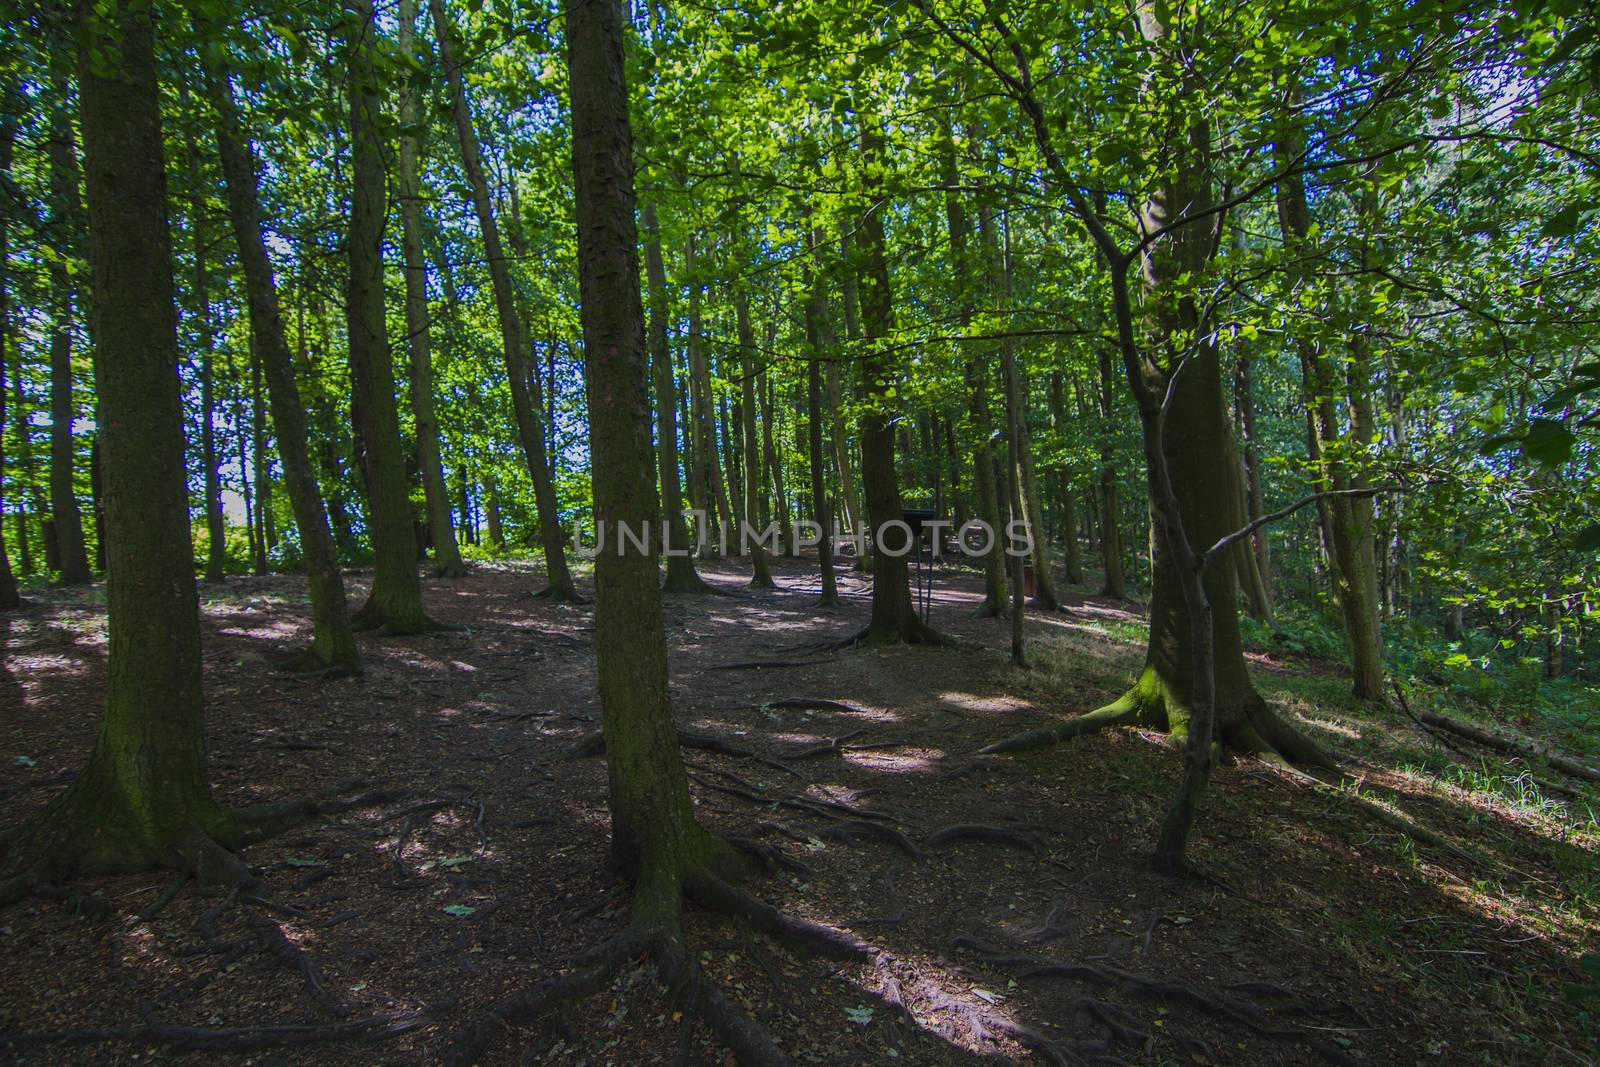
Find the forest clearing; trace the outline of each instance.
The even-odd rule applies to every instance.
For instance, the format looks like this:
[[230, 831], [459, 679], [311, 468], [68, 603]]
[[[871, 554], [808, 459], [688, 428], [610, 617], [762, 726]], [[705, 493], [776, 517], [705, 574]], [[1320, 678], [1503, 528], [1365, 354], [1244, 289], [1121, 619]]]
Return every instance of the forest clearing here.
[[1340, 3], [1055, 5], [956, 0], [723, 7], [611, 0], [67, 1], [6, 9], [0, 102], [0, 1061], [22, 1064], [1055, 1064], [1582, 1064], [1600, 1062], [1600, 353], [1600, 34], [1587, 6], [1556, 0], [1522, 9]]

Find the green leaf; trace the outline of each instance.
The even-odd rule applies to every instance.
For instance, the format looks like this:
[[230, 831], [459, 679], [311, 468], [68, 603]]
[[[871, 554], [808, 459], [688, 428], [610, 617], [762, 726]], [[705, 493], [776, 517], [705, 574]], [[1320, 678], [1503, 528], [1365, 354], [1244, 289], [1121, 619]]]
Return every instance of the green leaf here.
[[1551, 419], [1540, 419], [1534, 421], [1521, 440], [1524, 454], [1547, 468], [1557, 467], [1566, 462], [1570, 456], [1575, 440], [1574, 435], [1563, 422]]
[[1581, 552], [1600, 551], [1600, 522], [1589, 526], [1579, 531], [1574, 540], [1574, 547]]
[[864, 1005], [845, 1009], [846, 1016], [853, 1023], [864, 1026], [871, 1022], [873, 1015], [873, 1009], [869, 1006]]
[[458, 904], [444, 906], [443, 911], [452, 916], [458, 918], [465, 918], [475, 913], [477, 909], [476, 907]]
[[1545, 238], [1556, 239], [1569, 236], [1576, 232], [1580, 220], [1581, 206], [1576, 203], [1570, 203], [1546, 221], [1540, 235]]
[[326, 865], [322, 861], [312, 857], [298, 856], [290, 856], [285, 859], [285, 864], [296, 867], [318, 867]]

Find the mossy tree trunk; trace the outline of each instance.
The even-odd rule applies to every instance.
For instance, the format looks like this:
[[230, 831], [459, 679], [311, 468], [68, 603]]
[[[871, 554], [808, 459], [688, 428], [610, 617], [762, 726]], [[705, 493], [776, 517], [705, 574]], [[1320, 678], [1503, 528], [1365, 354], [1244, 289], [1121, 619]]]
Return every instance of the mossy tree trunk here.
[[50, 489], [51, 523], [60, 578], [63, 585], [87, 585], [93, 578], [86, 549], [81, 514], [75, 487], [76, 445], [72, 429], [76, 416], [73, 367], [73, 336], [76, 290], [67, 262], [77, 255], [81, 211], [77, 159], [71, 119], [64, 106], [68, 95], [63, 85], [52, 117], [49, 149], [50, 227], [55, 253], [48, 272], [54, 305], [50, 342]]
[[369, 496], [368, 523], [376, 558], [371, 595], [354, 617], [355, 626], [397, 633], [421, 632], [435, 627], [422, 608], [416, 553], [416, 540], [399, 428], [395, 382], [385, 323], [385, 299], [381, 250], [386, 218], [387, 198], [382, 116], [375, 65], [378, 32], [372, 0], [353, 0], [354, 31], [347, 45], [346, 83], [352, 156], [352, 186], [346, 250], [350, 267], [346, 300], [349, 360], [354, 387], [353, 399]]
[[232, 836], [232, 821], [209, 794], [203, 733], [199, 609], [189, 525], [172, 258], [160, 107], [150, 5], [123, 0], [109, 6], [80, 4], [77, 37], [80, 105], [86, 149], [91, 282], [100, 424], [106, 447], [109, 648], [104, 718], [85, 765], [74, 781], [12, 844], [0, 884], [0, 902], [71, 873], [131, 870], [162, 866], [193, 870], [204, 866], [209, 843]]
[[[216, 116], [216, 134], [234, 236], [245, 281], [247, 303], [269, 399], [287, 491], [297, 527], [307, 575], [313, 634], [310, 650], [295, 666], [341, 674], [359, 673], [362, 668], [348, 612], [338, 558], [309, 445], [307, 417], [296, 380], [293, 357], [287, 341], [276, 281], [263, 238], [257, 173], [220, 50], [201, 49], [207, 92]], [[203, 38], [211, 31], [202, 24], [196, 28]]]
[[691, 540], [683, 509], [683, 496], [678, 443], [678, 400], [668, 327], [671, 316], [671, 301], [662, 253], [656, 208], [653, 202], [647, 202], [642, 211], [646, 235], [646, 266], [650, 297], [649, 342], [656, 407], [656, 458], [664, 520], [666, 560], [663, 590], [670, 593], [705, 593], [713, 590], [699, 575], [692, 559]]
[[[410, 396], [414, 419], [417, 460], [424, 493], [426, 515], [434, 552], [434, 574], [453, 578], [466, 573], [455, 536], [444, 477], [435, 404], [425, 257], [423, 248], [420, 180], [421, 134], [414, 131], [419, 121], [416, 87], [408, 82], [401, 96], [400, 119], [402, 127], [397, 176], [397, 196], [399, 200], [406, 295], [405, 307], [410, 365]], [[413, 54], [417, 0], [401, 0], [398, 41], [401, 55]]]
[[[1207, 126], [1186, 107], [1151, 107], [1152, 115], [1170, 116], [1167, 128], [1151, 132], [1152, 143], [1162, 145], [1163, 178], [1140, 211], [1144, 242], [1127, 252], [1120, 248], [1100, 215], [1071, 184], [1061, 190], [1108, 260], [1119, 351], [1140, 414], [1152, 514], [1153, 582], [1146, 663], [1136, 684], [1113, 704], [1062, 724], [1007, 739], [987, 751], [1015, 751], [1078, 736], [1109, 725], [1138, 723], [1168, 731], [1186, 744], [1184, 777], [1157, 844], [1156, 865], [1171, 870], [1182, 866], [1185, 843], [1213, 764], [1213, 740], [1235, 750], [1326, 767], [1334, 762], [1327, 750], [1273, 714], [1251, 684], [1240, 643], [1232, 555], [1208, 550], [1231, 532], [1232, 498], [1219, 358], [1191, 288], [1178, 280], [1198, 277], [1211, 253], [1214, 233], [1201, 220], [1212, 219]], [[1179, 49], [1152, 0], [1141, 0], [1134, 14], [1159, 73], [1150, 85], [1172, 87], [1190, 101], [1200, 92], [1184, 70]], [[1051, 142], [1037, 101], [1024, 91], [1022, 98], [1053, 176], [1070, 179], [1070, 172]], [[1142, 306], [1136, 313], [1126, 273], [1136, 261], [1141, 268]]]
[[542, 388], [530, 368], [527, 322], [523, 321], [490, 196], [460, 61], [459, 49], [444, 0], [428, 0], [447, 79], [464, 166], [490, 272], [515, 421], [534, 490], [548, 585], [541, 595], [560, 601], [580, 601], [564, 553], [564, 539], [543, 422]]

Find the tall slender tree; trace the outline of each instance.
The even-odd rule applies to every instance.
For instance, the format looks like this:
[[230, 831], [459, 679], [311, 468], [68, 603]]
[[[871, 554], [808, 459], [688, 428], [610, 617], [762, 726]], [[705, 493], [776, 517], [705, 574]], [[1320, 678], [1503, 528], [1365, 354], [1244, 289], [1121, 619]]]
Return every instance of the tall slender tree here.
[[498, 317], [514, 416], [535, 493], [548, 585], [539, 595], [560, 601], [581, 601], [565, 558], [560, 515], [543, 425], [543, 398], [538, 376], [531, 372], [528, 326], [521, 313], [491, 200], [461, 63], [460, 51], [444, 0], [428, 0], [452, 101], [452, 106], [473, 205], [484, 244]]
[[201, 49], [206, 88], [213, 112], [232, 228], [245, 281], [247, 304], [271, 407], [287, 493], [295, 519], [307, 575], [313, 630], [312, 645], [294, 665], [337, 674], [359, 673], [361, 664], [349, 617], [337, 554], [309, 446], [307, 421], [286, 336], [276, 280], [262, 233], [257, 171], [229, 79], [219, 27], [202, 22], [195, 27], [201, 39], [212, 43]]
[[[467, 573], [455, 538], [441, 456], [435, 400], [425, 255], [423, 249], [420, 177], [422, 135], [417, 128], [422, 119], [417, 106], [418, 87], [409, 78], [400, 98], [401, 135], [396, 182], [402, 232], [403, 267], [406, 291], [405, 307], [410, 373], [409, 381], [418, 466], [423, 487], [427, 520], [434, 554], [434, 574], [443, 577], [457, 577]], [[398, 49], [409, 62], [414, 56], [417, 0], [402, 0], [399, 15]]]
[[683, 510], [683, 486], [679, 468], [678, 399], [668, 326], [671, 315], [671, 295], [668, 288], [655, 203], [647, 201], [642, 210], [646, 241], [646, 271], [650, 291], [649, 343], [656, 409], [656, 457], [663, 514], [665, 565], [664, 591], [671, 593], [708, 593], [716, 591], [701, 578], [693, 563], [691, 540]]
[[377, 562], [367, 603], [353, 616], [356, 627], [391, 633], [413, 633], [437, 627], [423, 610], [417, 564], [416, 542], [399, 427], [394, 376], [385, 323], [385, 300], [381, 252], [387, 204], [384, 129], [376, 64], [378, 32], [372, 0], [356, 0], [346, 8], [347, 93], [352, 160], [352, 184], [347, 243], [349, 270], [346, 298], [349, 361], [354, 388], [353, 400], [369, 497], [369, 527]]
[[72, 120], [65, 106], [68, 96], [64, 85], [57, 85], [57, 103], [52, 113], [49, 153], [50, 191], [50, 229], [56, 246], [49, 270], [54, 306], [50, 343], [50, 530], [62, 584], [70, 585], [88, 584], [92, 579], [76, 488], [77, 444], [73, 433], [76, 416], [73, 363], [76, 287], [68, 263], [77, 256], [82, 209], [79, 194], [79, 176]]

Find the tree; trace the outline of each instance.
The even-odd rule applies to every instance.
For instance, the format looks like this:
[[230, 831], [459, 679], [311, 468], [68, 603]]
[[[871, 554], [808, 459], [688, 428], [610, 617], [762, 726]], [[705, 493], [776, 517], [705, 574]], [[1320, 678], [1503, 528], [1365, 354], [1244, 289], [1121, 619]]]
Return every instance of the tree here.
[[[763, 588], [776, 588], [766, 549], [760, 538], [762, 483], [760, 458], [762, 445], [757, 436], [757, 417], [756, 382], [758, 371], [747, 293], [743, 287], [736, 289], [734, 298], [740, 355], [739, 369], [742, 395], [740, 440], [744, 471], [744, 522], [748, 530], [757, 532], [748, 546], [752, 563], [751, 585]], [[770, 452], [770, 419], [765, 419], [763, 427]], [[740, 529], [741, 550], [745, 547], [746, 529]]]
[[243, 273], [256, 356], [268, 390], [287, 491], [296, 522], [307, 575], [313, 630], [312, 645], [292, 666], [340, 675], [361, 673], [361, 664], [345, 599], [343, 581], [318, 479], [311, 459], [307, 421], [286, 336], [275, 276], [262, 234], [258, 176], [233, 95], [219, 30], [215, 25], [197, 25], [208, 97], [215, 115], [216, 138], [224, 176], [231, 223]]
[[377, 31], [372, 0], [358, 0], [346, 10], [347, 89], [352, 166], [352, 181], [347, 244], [349, 271], [346, 298], [348, 353], [369, 502], [369, 521], [376, 561], [369, 599], [353, 618], [355, 627], [399, 635], [438, 628], [422, 608], [416, 553], [417, 549], [399, 430], [394, 377], [385, 324], [382, 247], [387, 198], [382, 116], [378, 92]]
[[[435, 405], [425, 259], [422, 241], [422, 207], [419, 178], [421, 135], [414, 131], [419, 122], [416, 85], [410, 80], [401, 94], [400, 119], [402, 130], [397, 176], [397, 196], [400, 208], [406, 294], [405, 306], [410, 367], [410, 386], [418, 464], [423, 486], [427, 520], [434, 553], [434, 573], [441, 577], [458, 577], [466, 573], [456, 541], [442, 465]], [[421, 70], [421, 60], [413, 55], [417, 0], [403, 0], [400, 11], [398, 45], [401, 56]]]
[[[895, 431], [890, 417], [895, 392], [894, 373], [887, 356], [875, 351], [862, 364], [861, 471], [866, 510], [874, 538], [872, 610], [868, 627], [850, 640], [872, 644], [901, 641], [918, 644], [941, 644], [947, 641], [919, 618], [910, 595], [907, 555], [895, 548], [887, 550], [881, 542], [889, 523], [902, 523], [902, 505], [895, 467]], [[883, 217], [887, 205], [879, 190], [868, 190], [875, 193], [859, 221], [859, 300], [865, 343], [870, 346], [889, 337], [895, 329], [891, 285], [887, 266]], [[881, 167], [882, 137], [869, 119], [862, 131], [862, 151], [866, 172], [870, 174], [875, 163]]]
[[247, 882], [250, 874], [225, 850], [245, 845], [311, 810], [308, 805], [229, 811], [215, 802], [208, 787], [203, 729], [199, 610], [189, 525], [178, 367], [177, 321], [152, 8], [130, 0], [108, 5], [79, 4], [75, 33], [80, 105], [87, 163], [86, 181], [97, 392], [106, 447], [109, 664], [104, 717], [88, 759], [70, 787], [10, 841], [0, 868], [0, 904], [69, 875], [163, 867]]
[[466, 1032], [447, 1058], [451, 1064], [474, 1063], [485, 1043], [508, 1023], [536, 1017], [559, 1001], [597, 992], [626, 961], [648, 951], [680, 1003], [703, 1019], [744, 1064], [782, 1064], [788, 1060], [772, 1040], [704, 977], [683, 938], [680, 909], [686, 892], [705, 904], [734, 912], [755, 925], [841, 959], [864, 960], [867, 947], [853, 937], [781, 914], [731, 887], [722, 877], [743, 864], [731, 845], [701, 828], [694, 817], [668, 695], [665, 635], [654, 538], [642, 548], [617, 530], [653, 531], [658, 515], [650, 461], [648, 378], [636, 229], [632, 155], [623, 56], [626, 21], [620, 4], [607, 0], [574, 0], [566, 9], [586, 382], [591, 420], [596, 519], [609, 529], [596, 555], [595, 629], [603, 735], [607, 753], [613, 864], [633, 885], [632, 919], [625, 933], [588, 954], [575, 971], [503, 1001]]
[[69, 260], [76, 257], [81, 213], [78, 172], [71, 117], [66, 110], [66, 93], [61, 91], [52, 118], [49, 150], [52, 235], [56, 245], [50, 271], [55, 310], [50, 342], [50, 498], [51, 514], [47, 539], [54, 546], [61, 583], [68, 585], [88, 584], [92, 579], [76, 490], [76, 444], [73, 433], [75, 418], [73, 352], [75, 286], [69, 270]]
[[[10, 276], [9, 215], [0, 216], [0, 489], [2, 489], [5, 466], [4, 437], [6, 409], [6, 376], [12, 345], [12, 322], [10, 302]], [[8, 81], [0, 92], [0, 105], [5, 109], [0, 118], [0, 171], [10, 174], [18, 126], [14, 106], [17, 102], [15, 91]], [[0, 610], [15, 609], [21, 603], [9, 556], [0, 529]], [[21, 540], [26, 543], [26, 531], [24, 527]], [[0, 490], [0, 505], [4, 500], [4, 493]]]
[[490, 270], [515, 420], [536, 497], [541, 541], [545, 557], [548, 585], [539, 595], [559, 601], [581, 602], [564, 556], [562, 528], [541, 419], [543, 405], [538, 376], [530, 374], [527, 324], [521, 316], [490, 198], [459, 55], [444, 0], [428, 0], [450, 91], [463, 160]]
[[649, 329], [651, 368], [656, 408], [656, 452], [665, 536], [662, 546], [666, 556], [663, 590], [669, 593], [713, 593], [717, 591], [696, 572], [690, 547], [691, 541], [683, 510], [683, 489], [679, 466], [678, 427], [678, 399], [668, 333], [671, 304], [663, 258], [655, 203], [646, 201], [642, 211], [646, 240], [646, 266], [650, 297]]

